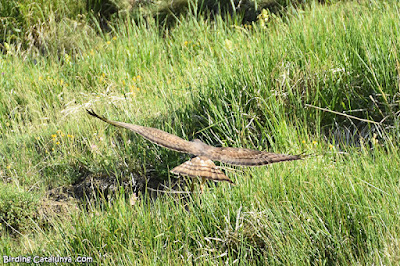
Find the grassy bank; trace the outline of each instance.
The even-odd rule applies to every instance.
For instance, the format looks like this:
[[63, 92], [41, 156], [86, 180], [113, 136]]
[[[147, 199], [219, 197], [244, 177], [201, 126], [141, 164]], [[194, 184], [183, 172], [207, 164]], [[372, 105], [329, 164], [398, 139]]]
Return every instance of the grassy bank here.
[[[375, 263], [396, 264], [400, 261], [399, 244], [399, 129], [398, 125], [399, 95], [399, 5], [391, 2], [349, 2], [330, 5], [311, 4], [303, 9], [288, 9], [285, 16], [270, 15], [264, 27], [259, 23], [244, 26], [235, 20], [224, 21], [219, 17], [209, 22], [199, 17], [181, 18], [174, 28], [163, 32], [152, 18], [135, 25], [124, 19], [109, 35], [87, 34], [89, 25], [72, 28], [82, 41], [74, 43], [73, 53], [59, 52], [45, 56], [27, 53], [10, 44], [0, 60], [0, 172], [3, 181], [0, 186], [1, 255], [73, 256], [84, 255], [93, 257], [97, 262], [163, 264], [228, 262], [242, 264], [251, 263], [320, 264]], [[211, 184], [203, 195], [180, 193], [163, 193], [156, 198], [147, 195], [144, 182], [175, 181], [168, 171], [190, 157], [155, 146], [129, 132], [110, 127], [88, 116], [84, 108], [91, 108], [112, 119], [159, 128], [187, 139], [198, 138], [209, 144], [252, 148], [291, 154], [314, 154], [304, 160], [256, 168], [227, 169], [227, 174], [237, 185]], [[118, 189], [107, 197], [80, 201], [72, 193], [56, 194], [64, 188], [72, 187], [91, 179], [134, 183], [133, 190], [139, 198], [135, 201], [128, 187]], [[315, 109], [311, 104], [345, 114], [340, 115]], [[364, 120], [349, 118], [349, 114]]]

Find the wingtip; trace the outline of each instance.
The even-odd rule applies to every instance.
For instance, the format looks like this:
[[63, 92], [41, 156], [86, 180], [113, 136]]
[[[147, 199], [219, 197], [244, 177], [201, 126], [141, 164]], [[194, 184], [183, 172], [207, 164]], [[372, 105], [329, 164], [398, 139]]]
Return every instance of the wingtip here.
[[106, 122], [108, 122], [108, 118], [107, 120], [105, 117], [99, 115], [92, 110], [94, 109], [86, 109], [87, 113], [92, 116], [97, 118]]
[[225, 181], [227, 181], [232, 185], [236, 186], [236, 185], [232, 180], [228, 178], [229, 179]]
[[96, 117], [100, 117], [92, 110], [94, 109], [86, 109], [87, 113], [90, 115]]

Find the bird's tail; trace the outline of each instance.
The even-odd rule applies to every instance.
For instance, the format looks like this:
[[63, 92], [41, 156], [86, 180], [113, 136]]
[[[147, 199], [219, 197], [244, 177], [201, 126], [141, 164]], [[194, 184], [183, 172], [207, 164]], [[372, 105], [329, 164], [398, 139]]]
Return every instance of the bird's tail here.
[[234, 185], [234, 182], [229, 179], [211, 160], [205, 157], [196, 157], [172, 169], [171, 172], [175, 174], [180, 175], [194, 177], [201, 177], [206, 179], [210, 179], [216, 181], [226, 181]]

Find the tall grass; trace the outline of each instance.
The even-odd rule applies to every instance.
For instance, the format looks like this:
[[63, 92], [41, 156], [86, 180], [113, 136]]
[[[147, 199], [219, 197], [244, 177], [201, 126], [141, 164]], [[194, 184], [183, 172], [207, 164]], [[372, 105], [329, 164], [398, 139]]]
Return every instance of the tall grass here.
[[[92, 38], [87, 33], [85, 41], [77, 43], [75, 53], [52, 51], [47, 57], [27, 55], [12, 45], [0, 59], [0, 166], [2, 179], [0, 205], [2, 255], [92, 256], [97, 262], [114, 264], [251, 263], [320, 264], [375, 263], [396, 264], [399, 260], [399, 199], [398, 100], [398, 3], [363, 3], [347, 2], [330, 5], [313, 4], [302, 9], [292, 9], [284, 16], [271, 15], [265, 28], [255, 25], [245, 27], [235, 20], [227, 22], [217, 16], [214, 21], [181, 17], [175, 27], [161, 32], [153, 18], [134, 23], [124, 20], [108, 35]], [[113, 177], [119, 180], [142, 179], [174, 180], [167, 170], [189, 158], [151, 144], [132, 133], [109, 127], [85, 114], [85, 108], [92, 108], [112, 119], [156, 127], [189, 139], [198, 137], [209, 144], [253, 148], [285, 153], [314, 153], [305, 160], [256, 168], [226, 169], [237, 185], [211, 184], [203, 195], [170, 193], [153, 198], [144, 191], [137, 202], [130, 202], [123, 188], [112, 197], [81, 203], [77, 210], [70, 201], [61, 209], [47, 199], [47, 190], [71, 185], [95, 176]], [[305, 108], [306, 103], [376, 121], [384, 120], [381, 125], [375, 126], [311, 108]], [[338, 142], [332, 131], [345, 127], [354, 131], [353, 147]], [[5, 213], [14, 213], [15, 217], [9, 218]], [[79, 28], [68, 28], [82, 34]]]

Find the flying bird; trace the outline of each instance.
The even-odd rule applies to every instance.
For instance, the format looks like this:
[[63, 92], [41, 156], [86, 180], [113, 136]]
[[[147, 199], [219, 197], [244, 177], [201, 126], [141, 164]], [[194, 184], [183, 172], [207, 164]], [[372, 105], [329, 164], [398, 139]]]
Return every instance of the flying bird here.
[[287, 155], [241, 148], [225, 147], [216, 147], [208, 145], [198, 139], [190, 141], [185, 140], [177, 136], [155, 128], [147, 127], [115, 121], [111, 121], [104, 117], [97, 114], [92, 110], [87, 110], [88, 114], [114, 126], [128, 129], [140, 135], [146, 139], [160, 146], [179, 152], [191, 154], [197, 156], [172, 169], [171, 172], [178, 175], [193, 177], [202, 177], [200, 188], [203, 192], [203, 185], [207, 179], [218, 181], [225, 181], [234, 184], [212, 161], [218, 161], [234, 165], [245, 166], [257, 166], [286, 161], [298, 160], [302, 158], [301, 155]]

